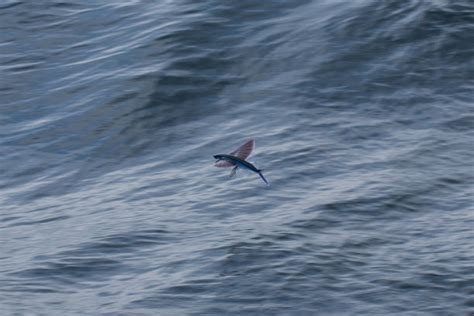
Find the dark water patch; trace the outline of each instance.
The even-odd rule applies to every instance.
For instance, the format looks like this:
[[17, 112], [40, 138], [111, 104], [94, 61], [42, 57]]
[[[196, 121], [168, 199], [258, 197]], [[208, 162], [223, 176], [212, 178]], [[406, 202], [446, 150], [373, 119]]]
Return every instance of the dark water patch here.
[[167, 230], [163, 230], [155, 229], [153, 230], [146, 230], [134, 232], [130, 232], [122, 234], [118, 234], [101, 238], [95, 242], [83, 244], [78, 249], [62, 252], [57, 255], [62, 256], [88, 256], [96, 253], [109, 254], [115, 254], [119, 255], [131, 252], [136, 252], [140, 249], [160, 245], [166, 245], [172, 243], [174, 239]]
[[18, 278], [42, 280], [48, 282], [53, 281], [61, 283], [71, 283], [91, 281], [98, 281], [107, 279], [112, 276], [123, 267], [123, 264], [116, 260], [107, 259], [96, 257], [98, 258], [91, 257], [93, 258], [67, 258], [52, 262], [46, 262], [38, 264], [40, 267], [23, 270], [10, 274]]
[[339, 220], [328, 213], [322, 212], [321, 214], [307, 219], [299, 219], [295, 220], [288, 224], [291, 227], [302, 229], [306, 229], [312, 231], [317, 231], [323, 234], [325, 229], [330, 229], [335, 226], [339, 225]]
[[32, 225], [43, 224], [55, 221], [59, 221], [66, 220], [70, 218], [70, 216], [64, 216], [56, 216], [40, 220], [34, 221], [22, 221], [13, 223], [9, 225], [9, 227], [22, 226], [28, 226]]
[[21, 292], [33, 294], [52, 294], [63, 293], [59, 290], [53, 289], [42, 286], [37, 287], [21, 286], [14, 286], [9, 288], [9, 291], [17, 292]]
[[6, 2], [6, 3], [0, 6], [0, 9], [4, 10], [16, 7], [24, 4], [23, 3], [22, 1], [11, 1], [10, 3]]
[[45, 284], [45, 282], [31, 280], [25, 281], [18, 278], [10, 278], [10, 279], [1, 280], [3, 285], [0, 289], [0, 292], [4, 292], [6, 296], [10, 292], [22, 292], [28, 295], [41, 294], [39, 295], [48, 294], [71, 294], [75, 292], [62, 285], [57, 283], [51, 284], [53, 283]]
[[444, 125], [448, 128], [456, 132], [469, 132], [473, 130], [474, 126], [474, 116], [470, 115], [466, 115], [452, 120], [450, 120], [445, 122]]
[[53, 7], [60, 8], [68, 9], [72, 9], [85, 8], [82, 4], [73, 2], [64, 2], [58, 1], [53, 4]]
[[16, 220], [22, 218], [19, 216], [9, 216], [5, 217], [2, 217], [0, 220], [2, 222], [8, 222]]

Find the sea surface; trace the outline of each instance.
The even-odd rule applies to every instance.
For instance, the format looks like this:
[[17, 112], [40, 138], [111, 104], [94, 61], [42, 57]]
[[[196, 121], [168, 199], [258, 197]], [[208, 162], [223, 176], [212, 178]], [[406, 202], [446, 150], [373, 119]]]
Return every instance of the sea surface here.
[[[451, 315], [474, 315], [474, 0], [318, 0], [274, 1], [160, 0], [36, 1], [0, 0], [0, 315]], [[230, 179], [229, 169], [215, 168], [213, 155], [230, 152], [252, 137], [257, 145], [249, 160], [265, 172], [268, 186], [254, 173], [242, 171]]]

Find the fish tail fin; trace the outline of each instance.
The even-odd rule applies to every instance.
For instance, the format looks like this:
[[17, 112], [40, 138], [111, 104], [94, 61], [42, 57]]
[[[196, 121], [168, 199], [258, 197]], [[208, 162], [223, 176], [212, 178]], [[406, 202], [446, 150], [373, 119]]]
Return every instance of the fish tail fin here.
[[259, 169], [258, 172], [259, 175], [266, 184], [269, 185], [268, 181], [266, 180], [262, 173], [263, 169]]

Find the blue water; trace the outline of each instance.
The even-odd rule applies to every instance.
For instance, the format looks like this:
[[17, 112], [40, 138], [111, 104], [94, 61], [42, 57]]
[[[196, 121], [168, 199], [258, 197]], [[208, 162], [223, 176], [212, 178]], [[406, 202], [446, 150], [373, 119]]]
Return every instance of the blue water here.
[[[0, 315], [474, 315], [474, 2], [470, 0], [337, 1], [333, 0], [269, 1], [78, 1], [0, 1]], [[265, 172], [269, 187], [255, 173], [243, 172], [229, 180], [229, 170], [213, 167], [213, 154], [228, 153], [252, 136], [257, 146], [249, 160]]]

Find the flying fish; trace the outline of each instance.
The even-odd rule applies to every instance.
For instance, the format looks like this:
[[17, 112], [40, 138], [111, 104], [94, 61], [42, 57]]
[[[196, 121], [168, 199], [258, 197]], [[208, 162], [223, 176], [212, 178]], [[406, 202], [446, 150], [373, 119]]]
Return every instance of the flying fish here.
[[220, 154], [214, 155], [215, 160], [216, 158], [215, 166], [222, 168], [232, 167], [232, 170], [230, 176], [231, 177], [235, 176], [237, 169], [240, 168], [249, 170], [258, 174], [265, 183], [268, 184], [268, 182], [265, 178], [262, 173], [263, 169], [258, 169], [251, 163], [246, 160], [252, 152], [255, 146], [255, 141], [252, 139], [250, 139], [240, 147], [228, 154]]

